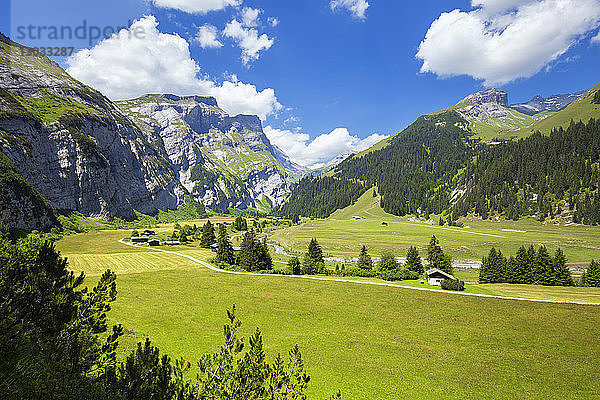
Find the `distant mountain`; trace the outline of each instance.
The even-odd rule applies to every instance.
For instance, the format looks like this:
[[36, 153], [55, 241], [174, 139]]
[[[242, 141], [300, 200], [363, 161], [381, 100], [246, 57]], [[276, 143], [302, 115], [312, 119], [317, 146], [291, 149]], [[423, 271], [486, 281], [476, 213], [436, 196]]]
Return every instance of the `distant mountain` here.
[[571, 121], [587, 121], [591, 118], [600, 118], [600, 105], [594, 102], [594, 98], [600, 90], [600, 83], [594, 87], [586, 91], [571, 103], [560, 111], [555, 113], [550, 112], [546, 118], [540, 119], [530, 126], [525, 127], [512, 133], [517, 137], [526, 137], [538, 131], [544, 134], [548, 134], [553, 129], [559, 127], [566, 128], [570, 125]]
[[341, 163], [349, 157], [355, 154], [355, 152], [349, 151], [350, 152], [345, 152], [337, 156], [333, 159], [324, 165], [316, 168], [310, 169], [307, 173], [314, 177], [319, 176], [328, 172], [335, 167]]
[[582, 91], [570, 94], [555, 95], [545, 98], [539, 95], [536, 96], [527, 103], [515, 104], [511, 105], [510, 108], [528, 115], [533, 115], [545, 111], [552, 111], [556, 112], [562, 110], [580, 97], [586, 91]]
[[460, 101], [448, 109], [456, 111], [469, 122], [469, 128], [472, 132], [474, 137], [478, 137], [486, 141], [490, 141], [496, 138], [505, 138], [511, 132], [532, 124], [536, 121], [536, 117], [522, 113], [509, 107], [508, 96], [508, 92], [493, 88], [472, 94]]
[[[147, 214], [160, 209], [175, 208], [183, 198], [184, 190], [178, 185], [169, 162], [148, 143], [140, 130], [106, 97], [69, 76], [58, 64], [15, 43], [0, 33], [0, 152], [7, 157], [14, 169], [34, 190], [45, 198], [58, 210], [75, 210], [89, 216], [133, 218], [136, 210]], [[15, 226], [11, 221], [3, 217], [1, 222]]]

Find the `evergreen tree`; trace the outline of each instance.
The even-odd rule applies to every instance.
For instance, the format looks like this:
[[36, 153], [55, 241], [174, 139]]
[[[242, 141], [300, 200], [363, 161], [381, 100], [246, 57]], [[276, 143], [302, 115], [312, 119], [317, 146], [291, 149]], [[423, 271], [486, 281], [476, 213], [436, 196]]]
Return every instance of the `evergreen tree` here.
[[303, 265], [304, 273], [309, 274], [313, 274], [320, 271], [324, 266], [324, 261], [323, 252], [321, 247], [317, 242], [316, 238], [312, 238], [309, 244], [307, 253], [305, 255]]
[[247, 271], [257, 271], [272, 270], [272, 258], [268, 250], [266, 239], [262, 241], [258, 240], [253, 230], [250, 230], [244, 234], [242, 242], [239, 265]]
[[219, 226], [218, 237], [217, 241], [218, 245], [217, 257], [216, 258], [218, 263], [223, 263], [231, 265], [235, 265], [235, 256], [233, 248], [229, 238], [225, 224], [220, 224]]
[[[518, 250], [515, 259], [514, 263], [512, 266], [512, 271], [513, 279], [511, 283], [522, 284], [533, 284], [533, 267], [535, 256], [535, 250], [532, 245], [529, 252], [523, 245]], [[533, 250], [533, 255], [531, 251], [531, 250]]]
[[561, 286], [573, 286], [574, 282], [570, 272], [566, 264], [567, 260], [562, 250], [560, 248], [556, 251], [553, 263], [554, 261], [554, 269], [553, 267], [555, 284]]
[[369, 270], [373, 268], [373, 263], [371, 258], [367, 251], [366, 247], [364, 244], [362, 247], [358, 258], [357, 267], [361, 269], [367, 269]]
[[259, 270], [273, 270], [273, 263], [272, 258], [269, 252], [266, 238], [264, 238], [261, 244], [259, 241]]
[[417, 249], [413, 246], [411, 246], [408, 251], [407, 256], [406, 266], [408, 270], [415, 272], [419, 274], [423, 274], [425, 272], [421, 258]]
[[507, 259], [502, 255], [501, 251], [496, 251], [496, 249], [492, 248], [488, 256], [483, 258], [480, 270], [479, 283], [501, 283], [506, 282]]
[[450, 257], [444, 253], [439, 244], [439, 242], [436, 236], [432, 236], [428, 249], [428, 254], [427, 259], [429, 263], [429, 268], [436, 268], [450, 274], [453, 272], [452, 265], [452, 261]]
[[210, 248], [216, 241], [215, 233], [213, 224], [208, 220], [203, 227], [200, 242], [200, 246], [204, 248]]
[[293, 257], [288, 261], [288, 265], [293, 275], [299, 275], [302, 273], [301, 268], [301, 263], [298, 257]]
[[547, 286], [551, 286], [556, 284], [553, 265], [554, 264], [553, 260], [545, 246], [541, 246], [536, 254], [534, 272], [534, 283]]
[[247, 231], [248, 229], [247, 223], [246, 219], [240, 216], [238, 216], [235, 220], [233, 224], [233, 228], [238, 231]]
[[600, 287], [600, 262], [592, 261], [583, 278], [583, 282], [584, 286], [591, 287]]
[[131, 237], [139, 237], [139, 232], [137, 230], [133, 230], [131, 234]]
[[392, 271], [398, 269], [398, 264], [393, 254], [389, 252], [384, 252], [382, 255], [378, 266], [380, 271]]

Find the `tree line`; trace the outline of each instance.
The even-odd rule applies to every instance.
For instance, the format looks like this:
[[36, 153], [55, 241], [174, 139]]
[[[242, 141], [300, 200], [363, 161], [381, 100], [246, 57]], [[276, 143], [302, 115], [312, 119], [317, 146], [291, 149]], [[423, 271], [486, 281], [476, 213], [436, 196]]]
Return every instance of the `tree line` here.
[[551, 256], [545, 246], [540, 246], [537, 251], [532, 244], [528, 249], [524, 246], [519, 248], [515, 256], [508, 258], [503, 255], [501, 251], [492, 248], [488, 256], [483, 258], [481, 267], [479, 273], [479, 283], [502, 283], [544, 285], [547, 286], [573, 286], [574, 282], [570, 272], [567, 266], [567, 260], [563, 252], [560, 248], [556, 250], [555, 256]]

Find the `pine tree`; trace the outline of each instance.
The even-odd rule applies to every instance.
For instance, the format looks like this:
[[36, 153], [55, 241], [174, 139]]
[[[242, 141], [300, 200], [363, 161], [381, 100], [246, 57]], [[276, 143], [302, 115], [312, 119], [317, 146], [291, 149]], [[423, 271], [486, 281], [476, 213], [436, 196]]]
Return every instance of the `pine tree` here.
[[583, 281], [584, 286], [591, 287], [600, 287], [600, 262], [592, 261], [589, 267], [584, 276]]
[[[522, 245], [518, 250], [515, 259], [514, 263], [512, 266], [513, 275], [513, 279], [512, 283], [523, 284], [533, 284], [533, 267], [534, 257], [532, 258], [530, 252]], [[533, 249], [533, 253], [535, 254], [535, 250], [532, 246], [530, 249]]]
[[421, 258], [417, 249], [413, 246], [411, 246], [408, 251], [407, 256], [406, 266], [408, 270], [415, 272], [419, 274], [423, 274], [425, 272]]
[[255, 235], [253, 231], [248, 231], [243, 235], [241, 249], [240, 258], [239, 263], [242, 268], [247, 271], [255, 271], [259, 269], [259, 250], [257, 247], [257, 241]]
[[428, 254], [427, 259], [429, 263], [429, 268], [436, 268], [450, 274], [453, 272], [452, 265], [452, 261], [450, 257], [444, 253], [439, 244], [439, 242], [436, 236], [432, 236], [430, 243], [428, 247]]
[[293, 275], [300, 275], [302, 271], [301, 270], [301, 263], [298, 257], [293, 257], [288, 261], [288, 265]]
[[378, 267], [380, 271], [392, 271], [397, 270], [399, 266], [393, 254], [389, 252], [384, 252], [381, 257]]
[[563, 286], [573, 286], [574, 284], [573, 279], [569, 270], [566, 264], [567, 260], [564, 254], [560, 248], [556, 252], [553, 260], [554, 266], [553, 270], [555, 278], [556, 285]]
[[203, 227], [200, 242], [200, 246], [204, 248], [210, 248], [216, 241], [215, 233], [213, 224], [208, 220]]
[[501, 251], [496, 251], [496, 249], [492, 248], [488, 256], [483, 258], [482, 265], [480, 269], [479, 283], [502, 283], [506, 282], [507, 259], [502, 255]]
[[362, 246], [358, 259], [357, 266], [357, 267], [361, 269], [367, 269], [369, 270], [373, 268], [373, 262], [369, 254], [368, 253], [365, 245]]
[[541, 246], [538, 251], [536, 257], [535, 261], [534, 276], [534, 283], [547, 286], [551, 286], [556, 284], [553, 268], [553, 260], [545, 246]]
[[238, 216], [235, 220], [233, 224], [233, 228], [238, 231], [247, 231], [248, 229], [247, 223], [246, 219], [240, 216]]
[[216, 258], [218, 263], [225, 263], [231, 265], [235, 265], [235, 257], [233, 248], [229, 238], [225, 224], [220, 224], [219, 227], [218, 237], [217, 241], [218, 245], [217, 257]]
[[324, 266], [324, 262], [323, 251], [316, 238], [312, 238], [309, 244], [307, 253], [305, 255], [303, 265], [304, 269], [304, 273], [309, 274], [313, 274], [320, 271]]

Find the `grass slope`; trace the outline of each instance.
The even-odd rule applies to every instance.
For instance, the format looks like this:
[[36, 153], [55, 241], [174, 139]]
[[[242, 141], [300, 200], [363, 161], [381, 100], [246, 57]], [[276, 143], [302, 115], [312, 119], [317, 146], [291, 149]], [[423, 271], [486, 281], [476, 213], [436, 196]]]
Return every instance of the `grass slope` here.
[[592, 103], [595, 93], [600, 90], [600, 83], [593, 88], [589, 90], [578, 99], [562, 110], [546, 118], [541, 120], [530, 126], [514, 132], [515, 137], [519, 138], [528, 136], [534, 132], [539, 131], [544, 134], [549, 134], [551, 130], [557, 127], [561, 127], [566, 128], [570, 124], [571, 120], [577, 122], [581, 121], [586, 122], [591, 118], [600, 118], [600, 105]]
[[[153, 262], [147, 249], [134, 249], [114, 242], [129, 232], [105, 232], [73, 236], [58, 243], [62, 253], [75, 259], [82, 254], [98, 254], [120, 260], [121, 266], [114, 265], [118, 274], [119, 297], [109, 315], [112, 321], [124, 324], [128, 331], [122, 346], [130, 349], [136, 341], [148, 337], [173, 357], [183, 356], [191, 361], [220, 344], [225, 308], [235, 303], [240, 310], [246, 337], [258, 325], [263, 331], [267, 356], [272, 359], [278, 352], [284, 353], [296, 343], [301, 347], [311, 377], [310, 398], [325, 398], [339, 387], [346, 399], [448, 398], [541, 399], [566, 398], [589, 398], [600, 390], [600, 341], [596, 333], [600, 318], [597, 307], [520, 302], [459, 296], [335, 282], [322, 282], [276, 277], [235, 276], [215, 273], [192, 264], [186, 259], [174, 259], [162, 270], [146, 268]], [[132, 270], [131, 260], [122, 258], [124, 254], [141, 259]], [[104, 258], [96, 257], [96, 270], [105, 264]], [[198, 249], [181, 249], [198, 255]]]
[[[523, 219], [519, 221], [483, 221], [473, 218], [464, 219], [465, 228], [444, 227], [415, 221], [408, 217], [399, 217], [384, 213], [379, 204], [379, 198], [372, 195], [371, 188], [352, 206], [334, 213], [330, 218], [323, 220], [312, 220], [300, 225], [276, 232], [271, 238], [288, 249], [305, 249], [312, 237], [317, 238], [327, 254], [346, 257], [357, 256], [361, 244], [368, 246], [372, 254], [377, 255], [385, 249], [404, 256], [409, 246], [417, 246], [423, 254], [432, 235], [436, 235], [440, 240], [443, 247], [457, 260], [479, 260], [488, 253], [491, 247], [499, 248], [506, 254], [515, 254], [519, 246], [532, 244], [545, 245], [552, 251], [559, 247], [563, 249], [570, 262], [588, 265], [592, 259], [600, 259], [600, 227], [543, 225], [532, 219]], [[367, 219], [352, 220], [352, 216], [361, 216]], [[387, 228], [381, 225], [384, 221], [388, 223]]]

